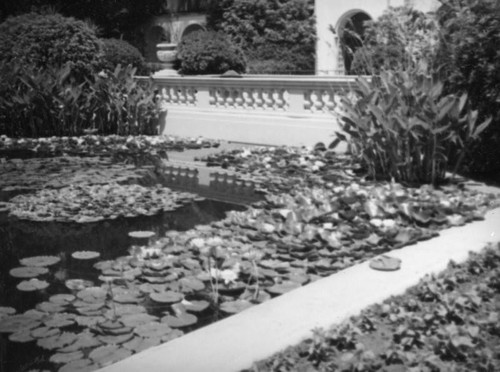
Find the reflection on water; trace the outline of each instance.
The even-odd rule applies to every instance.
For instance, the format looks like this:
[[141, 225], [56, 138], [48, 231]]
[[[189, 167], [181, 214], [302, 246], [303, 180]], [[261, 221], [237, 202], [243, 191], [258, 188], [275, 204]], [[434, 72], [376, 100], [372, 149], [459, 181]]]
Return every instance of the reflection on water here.
[[[245, 207], [209, 200], [204, 200], [187, 205], [174, 212], [168, 212], [152, 217], [124, 218], [111, 221], [87, 224], [45, 223], [12, 220], [0, 222], [0, 306], [13, 306], [19, 314], [30, 309], [53, 294], [70, 292], [64, 285], [65, 280], [72, 278], [87, 279], [99, 285], [97, 277], [98, 271], [91, 268], [94, 261], [87, 263], [73, 259], [70, 254], [78, 250], [98, 251], [101, 255], [100, 260], [113, 259], [127, 254], [132, 242], [128, 232], [141, 230], [154, 231], [158, 237], [164, 236], [165, 232], [169, 230], [184, 231], [192, 228], [199, 224], [206, 224], [224, 218], [227, 211], [237, 209], [241, 210]], [[43, 362], [51, 355], [32, 343], [26, 344], [12, 343], [8, 341], [7, 335], [3, 334], [0, 337], [0, 372], [27, 371], [35, 367], [50, 370], [54, 366]], [[21, 292], [15, 288], [21, 280], [9, 276], [10, 268], [21, 266], [18, 261], [24, 257], [54, 255], [61, 257], [61, 263], [54, 268], [50, 268], [50, 273], [43, 278], [51, 284], [45, 291]]]

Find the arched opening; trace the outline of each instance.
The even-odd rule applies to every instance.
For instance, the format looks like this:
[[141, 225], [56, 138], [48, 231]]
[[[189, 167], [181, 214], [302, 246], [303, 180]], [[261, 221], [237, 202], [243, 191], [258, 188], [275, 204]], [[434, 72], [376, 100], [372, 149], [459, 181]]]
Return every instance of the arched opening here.
[[145, 60], [152, 62], [159, 62], [156, 55], [157, 48], [157, 44], [164, 42], [170, 42], [170, 37], [169, 32], [159, 25], [155, 25], [148, 29], [146, 33], [145, 42]]
[[354, 54], [363, 44], [362, 42], [365, 28], [365, 22], [371, 20], [371, 18], [366, 12], [359, 10], [353, 10], [353, 11], [346, 13], [340, 20], [337, 27], [337, 33], [339, 36], [339, 46], [340, 50], [339, 57], [343, 61], [339, 61], [339, 65], [342, 65], [346, 75], [352, 74], [351, 67]]
[[199, 31], [204, 31], [205, 29], [204, 27], [197, 23], [193, 23], [193, 24], [188, 25], [184, 30], [182, 34], [181, 40], [185, 38], [188, 35], [194, 32]]

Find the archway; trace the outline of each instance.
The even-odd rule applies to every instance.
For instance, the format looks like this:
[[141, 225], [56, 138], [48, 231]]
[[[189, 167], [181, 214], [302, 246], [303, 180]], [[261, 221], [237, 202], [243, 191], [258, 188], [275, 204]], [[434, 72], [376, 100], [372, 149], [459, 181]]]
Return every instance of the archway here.
[[343, 67], [346, 75], [352, 74], [351, 69], [354, 53], [363, 45], [362, 40], [365, 28], [365, 22], [372, 19], [367, 13], [361, 10], [353, 10], [348, 12], [341, 17], [337, 25], [336, 30], [339, 37], [339, 43], [340, 53], [338, 53], [339, 58], [338, 65]]
[[185, 38], [188, 35], [194, 32], [199, 31], [205, 31], [205, 28], [199, 24], [197, 23], [193, 23], [189, 25], [183, 30], [181, 40]]
[[145, 60], [153, 62], [159, 62], [156, 55], [157, 48], [157, 44], [164, 42], [170, 42], [170, 37], [169, 32], [159, 25], [154, 25], [147, 30], [145, 40]]

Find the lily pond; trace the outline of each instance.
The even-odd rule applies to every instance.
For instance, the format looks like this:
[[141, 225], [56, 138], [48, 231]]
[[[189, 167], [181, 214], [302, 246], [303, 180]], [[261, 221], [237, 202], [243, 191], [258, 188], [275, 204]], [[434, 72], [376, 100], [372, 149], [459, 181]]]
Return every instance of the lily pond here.
[[198, 139], [182, 140], [165, 137], [85, 137], [20, 140], [0, 136], [0, 371], [92, 371], [146, 349], [171, 340], [193, 330], [385, 252], [436, 236], [440, 230], [483, 218], [486, 211], [499, 205], [497, 197], [470, 190], [464, 183], [452, 182], [437, 189], [427, 186], [412, 188], [389, 182], [376, 182], [364, 179], [361, 167], [346, 156], [338, 155], [325, 149], [271, 148], [241, 149], [200, 158], [199, 162], [218, 171], [224, 168], [244, 180], [251, 179], [265, 199], [245, 206], [205, 199], [192, 192], [175, 191], [167, 187], [162, 177], [168, 153], [185, 149], [216, 148], [218, 143]]

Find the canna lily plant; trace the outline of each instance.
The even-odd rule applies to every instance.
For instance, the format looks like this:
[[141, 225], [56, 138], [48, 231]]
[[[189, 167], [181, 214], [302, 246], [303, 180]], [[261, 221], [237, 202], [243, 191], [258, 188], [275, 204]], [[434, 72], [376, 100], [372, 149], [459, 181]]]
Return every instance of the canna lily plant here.
[[456, 173], [469, 147], [491, 123], [491, 117], [479, 123], [477, 111], [468, 108], [468, 97], [466, 93], [460, 96], [452, 94], [445, 94], [443, 90], [444, 84], [437, 77], [424, 74], [415, 69], [384, 71], [370, 80], [359, 76], [353, 91], [341, 96], [337, 103], [337, 113], [342, 131], [337, 134], [339, 140], [347, 141], [352, 154], [359, 158], [366, 167], [370, 177], [376, 179], [393, 179], [398, 182], [410, 184], [419, 184], [426, 183], [435, 185], [444, 180], [446, 170], [452, 170]]

